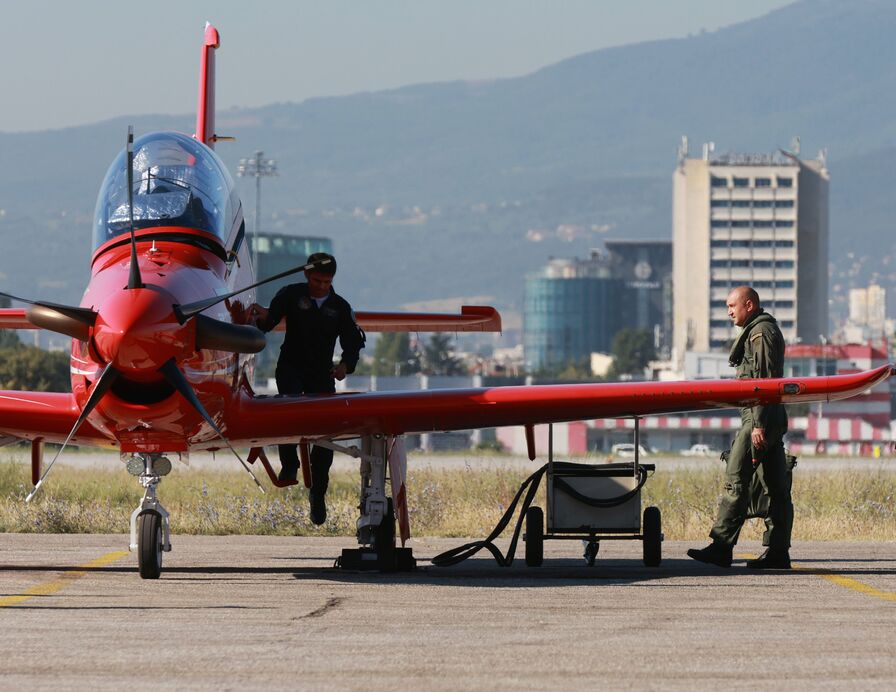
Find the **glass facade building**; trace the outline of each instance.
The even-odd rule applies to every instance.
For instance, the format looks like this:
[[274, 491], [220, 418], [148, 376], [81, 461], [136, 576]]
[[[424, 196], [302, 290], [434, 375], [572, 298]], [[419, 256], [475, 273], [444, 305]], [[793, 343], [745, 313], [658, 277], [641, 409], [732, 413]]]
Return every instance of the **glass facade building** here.
[[571, 364], [583, 364], [589, 360], [592, 352], [609, 350], [618, 322], [621, 281], [612, 276], [610, 265], [605, 256], [594, 253], [590, 260], [553, 260], [544, 270], [527, 278], [525, 288], [523, 341], [527, 369], [531, 372], [547, 369], [562, 368]]

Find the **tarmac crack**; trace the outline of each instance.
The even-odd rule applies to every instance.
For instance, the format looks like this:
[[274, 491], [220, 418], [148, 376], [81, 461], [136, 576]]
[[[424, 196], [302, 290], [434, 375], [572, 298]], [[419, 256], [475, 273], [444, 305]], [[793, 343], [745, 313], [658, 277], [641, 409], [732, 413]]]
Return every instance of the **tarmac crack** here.
[[316, 618], [322, 617], [332, 610], [338, 607], [342, 603], [344, 599], [337, 597], [333, 597], [328, 599], [324, 605], [302, 616], [301, 619]]

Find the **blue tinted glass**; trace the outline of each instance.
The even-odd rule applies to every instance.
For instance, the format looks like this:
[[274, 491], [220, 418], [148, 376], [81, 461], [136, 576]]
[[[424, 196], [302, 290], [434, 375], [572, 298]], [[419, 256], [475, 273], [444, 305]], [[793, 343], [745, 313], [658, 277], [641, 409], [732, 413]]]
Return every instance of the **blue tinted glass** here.
[[[135, 230], [163, 226], [183, 227], [208, 231], [224, 241], [233, 226], [239, 205], [232, 179], [221, 161], [212, 150], [188, 136], [172, 132], [158, 132], [139, 137], [134, 143], [133, 186], [133, 215]], [[127, 155], [123, 150], [111, 164], [99, 193], [95, 212], [94, 233], [94, 250], [110, 239], [130, 231], [130, 222], [127, 183]]]

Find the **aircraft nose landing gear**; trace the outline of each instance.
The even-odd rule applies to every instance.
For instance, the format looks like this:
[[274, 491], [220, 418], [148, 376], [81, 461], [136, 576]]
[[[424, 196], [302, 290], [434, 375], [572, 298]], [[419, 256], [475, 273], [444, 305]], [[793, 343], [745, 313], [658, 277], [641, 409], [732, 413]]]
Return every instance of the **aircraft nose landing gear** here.
[[171, 462], [165, 457], [159, 454], [134, 454], [126, 462], [128, 472], [137, 477], [145, 490], [144, 496], [140, 504], [131, 515], [130, 524], [130, 552], [137, 552], [140, 577], [144, 579], [158, 579], [161, 573], [163, 552], [171, 551], [170, 537], [169, 514], [156, 497], [156, 487], [161, 481], [162, 477], [171, 471]]

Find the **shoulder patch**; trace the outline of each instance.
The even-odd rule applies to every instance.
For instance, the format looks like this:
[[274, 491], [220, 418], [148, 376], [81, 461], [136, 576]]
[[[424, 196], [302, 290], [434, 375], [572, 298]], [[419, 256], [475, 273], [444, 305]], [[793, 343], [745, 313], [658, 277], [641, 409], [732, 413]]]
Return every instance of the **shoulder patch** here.
[[753, 341], [762, 337], [763, 336], [761, 332], [760, 332], [753, 334], [750, 336], [750, 340]]

